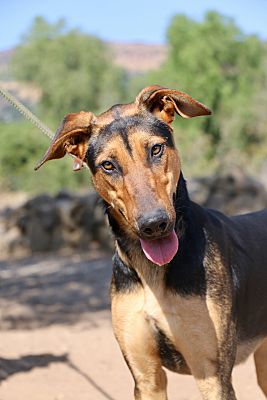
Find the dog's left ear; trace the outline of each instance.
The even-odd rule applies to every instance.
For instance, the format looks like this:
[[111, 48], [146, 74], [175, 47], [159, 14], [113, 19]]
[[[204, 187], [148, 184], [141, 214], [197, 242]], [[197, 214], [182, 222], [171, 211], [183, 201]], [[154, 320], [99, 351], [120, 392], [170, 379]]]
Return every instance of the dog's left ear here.
[[75, 113], [66, 115], [56, 132], [54, 137], [42, 160], [36, 165], [35, 170], [39, 169], [47, 161], [64, 157], [67, 152], [75, 156], [75, 161], [72, 168], [76, 171], [81, 169], [85, 158], [89, 140], [91, 135], [92, 126], [96, 118], [91, 112], [83, 112]]
[[141, 109], [145, 109], [151, 112], [161, 119], [169, 124], [173, 122], [175, 116], [175, 112], [185, 118], [190, 118], [198, 116], [208, 115], [212, 114], [210, 109], [187, 94], [177, 90], [173, 90], [157, 85], [147, 87], [140, 92], [136, 99], [137, 106]]

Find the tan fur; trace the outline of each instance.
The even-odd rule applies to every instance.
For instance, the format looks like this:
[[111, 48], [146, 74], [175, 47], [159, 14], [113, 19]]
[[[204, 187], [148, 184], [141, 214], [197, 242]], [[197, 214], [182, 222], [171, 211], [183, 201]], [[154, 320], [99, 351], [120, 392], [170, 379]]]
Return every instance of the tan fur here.
[[229, 273], [219, 250], [213, 241], [211, 241], [206, 231], [205, 232], [207, 243], [207, 249], [204, 261], [207, 278], [207, 281], [214, 283], [207, 286], [206, 302], [209, 314], [214, 324], [218, 346], [218, 350], [217, 359], [218, 363], [223, 370], [226, 381], [230, 379], [232, 369], [234, 364], [237, 344], [235, 341], [236, 336], [235, 327], [231, 317], [232, 311], [232, 286]]
[[165, 373], [162, 368], [153, 335], [153, 331], [149, 328], [149, 324], [143, 313], [144, 296], [142, 292], [138, 291], [125, 295], [117, 295], [113, 298], [112, 305], [112, 311], [113, 327], [115, 335], [120, 345], [120, 347], [132, 372], [136, 382], [135, 398], [145, 400], [166, 400], [166, 386], [167, 382]]
[[261, 345], [256, 351], [254, 355], [256, 369], [257, 375], [258, 383], [266, 397], [267, 399], [267, 337], [264, 342]]
[[[133, 150], [131, 155], [127, 150], [120, 136], [116, 136], [108, 142], [104, 150], [97, 159], [95, 163], [99, 164], [111, 156], [115, 157], [124, 169], [124, 176], [123, 180], [115, 181], [102, 171], [100, 169], [93, 178], [94, 184], [96, 189], [103, 199], [112, 206], [114, 215], [132, 234], [137, 236], [136, 231], [137, 231], [136, 220], [144, 213], [155, 208], [163, 207], [167, 212], [171, 219], [175, 221], [172, 196], [176, 189], [180, 171], [179, 165], [179, 159], [177, 151], [166, 146], [163, 158], [163, 162], [152, 170], [150, 167], [145, 168], [147, 155], [145, 150], [147, 146], [151, 146], [164, 143], [164, 139], [159, 137], [155, 138], [142, 131], [130, 130], [128, 139], [130, 145]], [[118, 212], [120, 209], [126, 219], [124, 220]], [[172, 165], [176, 165], [175, 171]], [[147, 198], [153, 200], [148, 202]]]

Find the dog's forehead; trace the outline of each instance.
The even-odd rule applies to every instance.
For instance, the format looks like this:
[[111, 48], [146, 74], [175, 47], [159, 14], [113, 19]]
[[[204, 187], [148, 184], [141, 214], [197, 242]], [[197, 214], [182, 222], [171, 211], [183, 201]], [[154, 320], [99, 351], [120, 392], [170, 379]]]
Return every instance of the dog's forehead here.
[[171, 141], [172, 137], [172, 132], [169, 126], [149, 113], [141, 113], [130, 115], [129, 114], [123, 115], [120, 112], [120, 108], [116, 106], [117, 107], [112, 108], [113, 119], [109, 116], [108, 123], [98, 125], [95, 130], [95, 132], [92, 136], [91, 142], [90, 144], [95, 146], [95, 151], [99, 152], [111, 142], [118, 138], [118, 135], [121, 138], [126, 148], [129, 150], [131, 138], [134, 134], [140, 141], [144, 141], [147, 138], [154, 136], [164, 137], [164, 139]]
[[[90, 140], [86, 156], [87, 161], [94, 174], [96, 162], [101, 154], [106, 157], [115, 157], [119, 154], [125, 152], [131, 154], [135, 149], [133, 148], [138, 141], [141, 145], [144, 145], [155, 136], [163, 138], [168, 146], [174, 147], [174, 143], [172, 135], [172, 129], [165, 123], [157, 118], [152, 114], [148, 112], [140, 112], [134, 107], [129, 107], [132, 105], [116, 105], [98, 118]], [[135, 137], [134, 144], [132, 140], [133, 135]]]
[[139, 111], [137, 107], [136, 103], [130, 103], [128, 104], [118, 104], [114, 105], [106, 111], [99, 115], [97, 119], [98, 119], [98, 125], [103, 127], [110, 124], [114, 120], [121, 118], [129, 117], [138, 114]]

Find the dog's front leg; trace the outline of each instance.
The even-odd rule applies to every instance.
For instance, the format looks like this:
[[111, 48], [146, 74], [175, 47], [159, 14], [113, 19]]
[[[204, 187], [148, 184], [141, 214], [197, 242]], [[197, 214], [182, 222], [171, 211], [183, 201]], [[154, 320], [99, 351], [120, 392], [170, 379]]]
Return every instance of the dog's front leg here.
[[[205, 366], [205, 373], [203, 369], [202, 374], [198, 374], [195, 378], [202, 396], [203, 400], [237, 400], [232, 386], [231, 379], [227, 381], [223, 378], [218, 373], [214, 371], [214, 365], [208, 362]], [[197, 371], [192, 371], [194, 375]]]
[[112, 322], [115, 335], [127, 364], [133, 376], [135, 383], [135, 390], [134, 392], [135, 400], [167, 400], [166, 388], [167, 384], [167, 380], [166, 375], [162, 368], [160, 359], [158, 353], [156, 343], [151, 328], [142, 311], [142, 306], [143, 294], [139, 292], [112, 294]]
[[[205, 264], [207, 290], [204, 309], [202, 314], [204, 320], [209, 333], [208, 336], [209, 340], [206, 342], [207, 331], [203, 330], [206, 334], [202, 336], [201, 331], [195, 341], [195, 349], [193, 345], [191, 357], [189, 364], [204, 400], [236, 400], [231, 377], [236, 355], [236, 327], [233, 312], [233, 287], [230, 270], [217, 245], [212, 240], [208, 238], [209, 247], [206, 253]], [[203, 346], [205, 342], [206, 353], [198, 352]], [[226, 249], [223, 253], [227, 254]], [[198, 357], [193, 356], [198, 354]]]
[[[189, 363], [192, 374], [195, 378], [202, 396], [203, 400], [237, 400], [232, 385], [231, 376], [235, 358], [236, 350], [234, 331], [234, 325], [225, 321], [222, 324], [222, 318], [213, 319], [213, 325], [217, 334], [212, 342], [212, 334], [210, 334], [210, 347], [203, 336], [201, 340], [201, 335], [195, 343], [196, 347], [192, 346]], [[204, 352], [203, 352], [202, 352], [204, 344]], [[205, 346], [207, 352], [205, 354]]]
[[220, 320], [208, 321], [204, 316], [205, 312], [203, 310], [202, 317], [203, 324], [191, 331], [191, 337], [188, 341], [189, 334], [183, 338], [180, 338], [180, 343], [186, 363], [195, 379], [201, 394], [203, 400], [236, 400], [231, 380], [231, 376], [236, 352], [234, 340], [232, 339], [231, 326], [228, 330], [228, 336], [226, 336], [227, 331], [221, 331], [222, 337], [220, 337], [218, 330], [216, 335], [215, 326]]
[[205, 330], [203, 335], [199, 333], [191, 347], [191, 353], [189, 350], [189, 357], [188, 361], [192, 374], [195, 378], [202, 396], [203, 400], [237, 400], [233, 389], [231, 376], [236, 354], [235, 331], [235, 325], [227, 315], [226, 308], [224, 309], [225, 313], [223, 314], [220, 306], [212, 302], [208, 302], [209, 315], [211, 324], [206, 325], [212, 327], [209, 331], [209, 341], [205, 336]]

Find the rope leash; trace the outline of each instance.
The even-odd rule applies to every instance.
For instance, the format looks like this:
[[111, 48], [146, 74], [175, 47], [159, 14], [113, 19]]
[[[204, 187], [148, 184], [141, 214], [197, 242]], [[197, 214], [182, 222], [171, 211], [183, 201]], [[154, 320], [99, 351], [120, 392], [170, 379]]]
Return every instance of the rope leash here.
[[[35, 126], [44, 134], [49, 138], [52, 139], [54, 135], [53, 131], [48, 128], [45, 124], [43, 124], [41, 120], [35, 115], [24, 105], [8, 91], [7, 90], [0, 87], [0, 95], [8, 102], [29, 121]], [[88, 165], [84, 162], [83, 161], [83, 166], [84, 166], [88, 169], [89, 169]], [[76, 160], [75, 156], [69, 153], [68, 153], [72, 158]]]
[[27, 108], [17, 99], [9, 92], [1, 87], [0, 88], [0, 93], [3, 98], [7, 101], [18, 111], [28, 120], [47, 136], [51, 139], [52, 139], [54, 135], [52, 131], [46, 126]]

